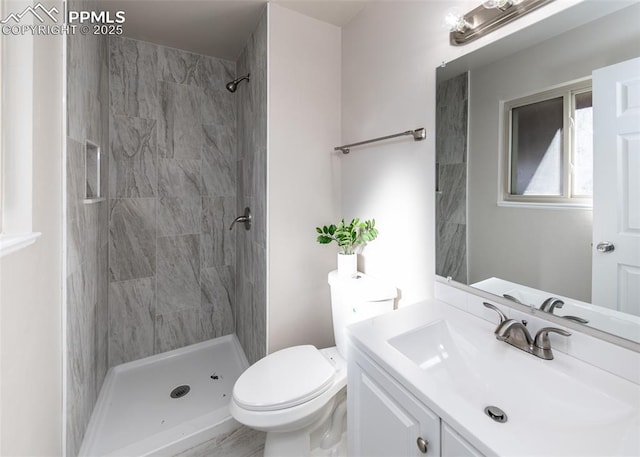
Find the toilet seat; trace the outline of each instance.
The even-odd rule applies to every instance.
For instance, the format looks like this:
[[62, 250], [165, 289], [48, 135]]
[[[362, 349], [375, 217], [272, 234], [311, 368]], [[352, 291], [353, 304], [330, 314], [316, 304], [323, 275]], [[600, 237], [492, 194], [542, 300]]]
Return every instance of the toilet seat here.
[[293, 407], [310, 401], [324, 393], [333, 385], [336, 374], [336, 369], [318, 349], [310, 345], [302, 345], [284, 349], [271, 354], [254, 364], [239, 377], [233, 389], [233, 399], [240, 407], [250, 411], [277, 411]]

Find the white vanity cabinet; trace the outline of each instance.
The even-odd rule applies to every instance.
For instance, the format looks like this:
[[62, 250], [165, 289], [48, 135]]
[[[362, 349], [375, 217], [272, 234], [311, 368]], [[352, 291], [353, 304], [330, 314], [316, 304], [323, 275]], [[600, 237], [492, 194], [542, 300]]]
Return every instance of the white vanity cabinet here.
[[[362, 355], [353, 362], [349, 361], [348, 376], [348, 431], [349, 455], [355, 457], [438, 456], [440, 455], [440, 418], [408, 393], [387, 374]], [[426, 453], [419, 450], [418, 439], [424, 440], [426, 447]]]
[[[348, 444], [351, 457], [383, 456], [388, 457], [423, 456], [416, 442], [420, 438], [428, 442], [426, 455], [453, 457], [530, 455], [563, 457], [569, 455], [640, 456], [638, 433], [640, 429], [640, 386], [557, 350], [553, 360], [542, 360], [497, 340], [494, 335], [495, 325], [463, 310], [435, 300], [427, 300], [348, 326]], [[508, 421], [499, 421], [495, 413], [485, 411], [487, 406], [503, 409]], [[553, 421], [539, 421], [553, 410]], [[582, 344], [584, 338], [574, 333], [576, 344]], [[640, 364], [638, 357], [630, 360], [634, 367]], [[554, 386], [550, 390], [539, 386]]]
[[388, 374], [357, 349], [351, 348], [348, 371], [348, 433], [349, 455], [355, 457], [411, 457], [416, 456], [481, 457], [482, 455], [444, 422], [432, 411], [408, 392]]
[[482, 457], [483, 455], [462, 437], [452, 428], [442, 420], [441, 425], [441, 455], [449, 457]]

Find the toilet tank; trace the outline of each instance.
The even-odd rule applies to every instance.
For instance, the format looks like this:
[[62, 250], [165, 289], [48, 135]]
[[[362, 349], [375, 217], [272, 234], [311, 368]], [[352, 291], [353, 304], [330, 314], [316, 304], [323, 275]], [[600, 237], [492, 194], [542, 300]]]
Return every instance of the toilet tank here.
[[356, 276], [352, 278], [338, 275], [337, 271], [333, 271], [328, 274], [328, 281], [331, 288], [331, 296], [334, 336], [338, 351], [346, 360], [346, 326], [393, 310], [395, 299], [397, 295], [397, 289], [389, 283], [358, 272]]

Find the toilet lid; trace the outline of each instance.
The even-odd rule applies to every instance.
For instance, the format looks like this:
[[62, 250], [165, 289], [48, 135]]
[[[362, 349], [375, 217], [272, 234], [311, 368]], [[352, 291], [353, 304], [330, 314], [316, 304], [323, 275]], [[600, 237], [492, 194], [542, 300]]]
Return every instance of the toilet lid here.
[[248, 410], [261, 411], [268, 411], [284, 409], [304, 403], [318, 396], [327, 390], [332, 384], [336, 371], [333, 365], [312, 345], [303, 345], [284, 349], [271, 354], [260, 360], [246, 370], [239, 378], [235, 384], [233, 391], [233, 398], [238, 405]]

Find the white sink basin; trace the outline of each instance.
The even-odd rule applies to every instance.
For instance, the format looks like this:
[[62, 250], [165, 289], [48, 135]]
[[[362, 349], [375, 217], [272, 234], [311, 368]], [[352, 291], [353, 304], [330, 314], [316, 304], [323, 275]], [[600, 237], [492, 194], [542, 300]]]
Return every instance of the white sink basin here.
[[[556, 351], [554, 360], [543, 360], [498, 340], [494, 336], [495, 325], [451, 307], [434, 301], [428, 305], [409, 307], [370, 322], [357, 324], [349, 329], [352, 341], [383, 366], [412, 393], [457, 430], [466, 431], [465, 437], [487, 455], [603, 456], [624, 455], [640, 455], [640, 386]], [[508, 417], [507, 423], [499, 423], [486, 416], [484, 409], [490, 405], [500, 407]]]
[[456, 331], [447, 320], [439, 320], [435, 322], [400, 335], [389, 340], [391, 345], [429, 374], [430, 379], [444, 386], [454, 387], [458, 393], [468, 401], [479, 405], [483, 403], [491, 402], [494, 396], [487, 387], [487, 382], [492, 381], [495, 376], [489, 372], [490, 366], [477, 360], [482, 355], [477, 346], [469, 341], [464, 335]]
[[543, 360], [496, 340], [492, 333], [487, 335], [475, 327], [442, 319], [389, 339], [390, 344], [426, 372], [430, 378], [443, 388], [452, 389], [474, 409], [482, 413], [485, 406], [496, 405], [506, 412], [509, 421], [522, 422], [535, 428], [537, 422], [542, 422], [560, 433], [569, 433], [577, 429], [586, 434], [596, 433], [603, 427], [618, 427], [632, 420], [637, 409], [615, 396], [615, 392], [608, 392], [606, 383], [594, 376], [583, 378], [575, 371], [579, 367], [571, 367], [571, 373], [567, 372], [568, 365], [557, 359], [549, 361]]

